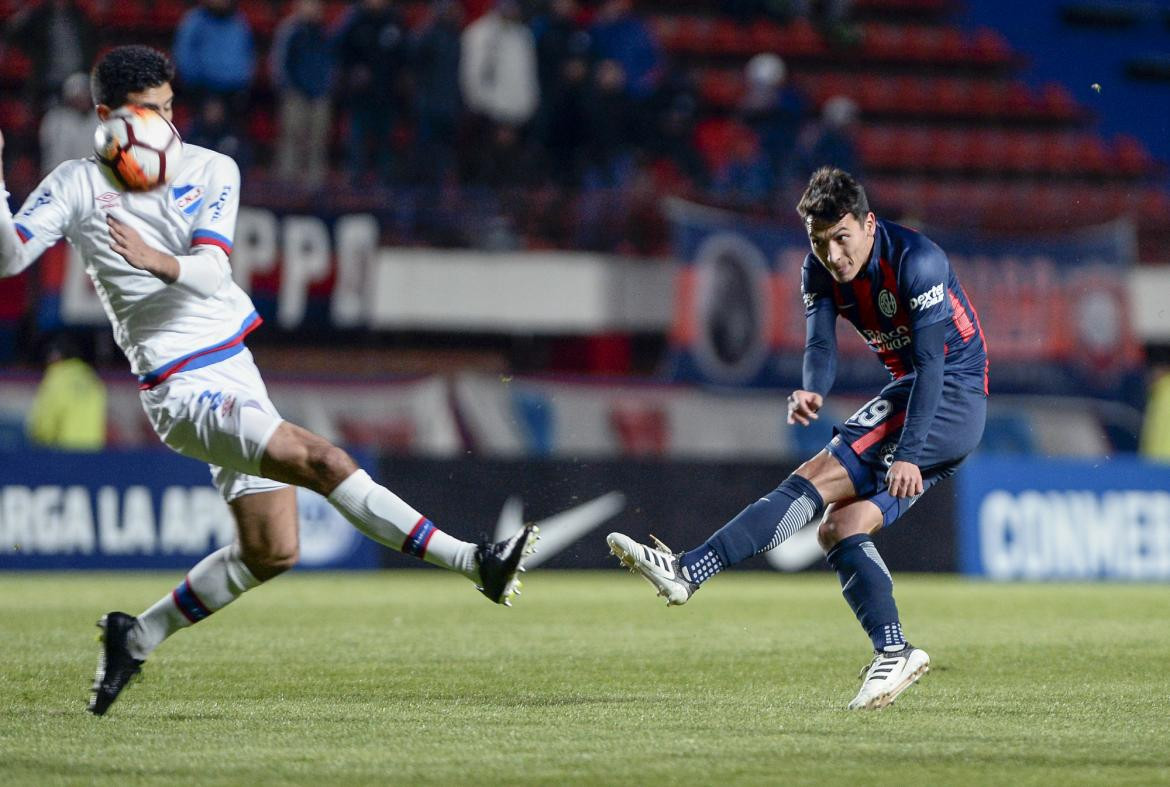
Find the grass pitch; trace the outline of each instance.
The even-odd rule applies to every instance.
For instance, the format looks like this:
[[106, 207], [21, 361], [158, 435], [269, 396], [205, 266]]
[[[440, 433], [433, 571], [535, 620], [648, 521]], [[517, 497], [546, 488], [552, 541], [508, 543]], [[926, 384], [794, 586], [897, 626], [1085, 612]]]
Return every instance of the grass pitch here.
[[164, 644], [104, 719], [83, 712], [96, 658], [93, 622], [108, 609], [141, 610], [174, 584], [174, 575], [0, 575], [0, 783], [7, 784], [675, 784], [1170, 784], [1170, 593], [1164, 585], [990, 585], [951, 578], [900, 576], [895, 590], [909, 636], [932, 655], [932, 672], [884, 712], [846, 713], [869, 648], [830, 575], [786, 576], [731, 572], [716, 579], [684, 608], [663, 608], [644, 581], [618, 571], [589, 573], [531, 572], [515, 609], [493, 608], [466, 581], [435, 571], [282, 577]]

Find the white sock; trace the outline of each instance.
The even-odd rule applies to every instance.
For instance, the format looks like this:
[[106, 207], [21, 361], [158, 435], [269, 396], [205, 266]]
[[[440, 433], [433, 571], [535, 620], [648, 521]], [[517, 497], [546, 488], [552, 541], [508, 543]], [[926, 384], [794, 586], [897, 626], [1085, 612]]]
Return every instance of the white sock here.
[[238, 544], [232, 544], [208, 555], [190, 570], [182, 583], [140, 615], [128, 638], [128, 649], [134, 658], [145, 659], [159, 644], [176, 631], [196, 623], [230, 603], [246, 591], [261, 584], [243, 562]]
[[456, 539], [435, 527], [433, 523], [389, 490], [373, 481], [365, 471], [359, 469], [343, 481], [328, 497], [329, 502], [359, 530], [372, 539], [389, 547], [420, 558], [432, 564], [457, 571], [473, 579], [477, 578], [474, 544]]

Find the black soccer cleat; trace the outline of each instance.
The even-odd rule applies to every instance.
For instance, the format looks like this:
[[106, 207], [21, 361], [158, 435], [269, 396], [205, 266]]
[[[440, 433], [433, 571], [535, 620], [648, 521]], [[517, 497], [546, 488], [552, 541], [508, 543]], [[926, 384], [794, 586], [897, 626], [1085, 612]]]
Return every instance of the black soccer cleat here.
[[115, 611], [104, 615], [96, 624], [103, 632], [99, 639], [104, 643], [100, 655], [88, 710], [95, 715], [104, 715], [110, 706], [132, 679], [140, 673], [143, 661], [133, 658], [128, 651], [127, 643], [128, 635], [138, 621], [135, 617], [125, 613]]
[[497, 543], [482, 542], [477, 549], [475, 558], [478, 568], [478, 589], [494, 603], [511, 606], [511, 597], [520, 595], [520, 581], [517, 575], [524, 571], [522, 560], [535, 551], [535, 544], [539, 537], [539, 529], [533, 525], [527, 525], [511, 537]]

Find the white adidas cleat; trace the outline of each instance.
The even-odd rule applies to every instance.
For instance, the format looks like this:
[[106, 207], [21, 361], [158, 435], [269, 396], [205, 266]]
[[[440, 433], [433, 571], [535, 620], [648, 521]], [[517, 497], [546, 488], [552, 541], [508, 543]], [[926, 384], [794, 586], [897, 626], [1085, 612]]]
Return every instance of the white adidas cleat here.
[[904, 649], [894, 652], [877, 652], [867, 670], [863, 667], [864, 677], [861, 689], [847, 707], [851, 710], [871, 710], [882, 709], [889, 705], [906, 689], [929, 671], [930, 660], [928, 654], [923, 650], [907, 645]]
[[668, 605], [684, 605], [698, 588], [697, 584], [690, 582], [683, 578], [679, 569], [678, 556], [651, 534], [651, 538], [655, 543], [654, 547], [641, 544], [620, 533], [610, 533], [606, 539], [612, 553], [619, 558], [620, 562], [632, 572], [639, 573], [655, 587], [660, 597], [665, 597]]

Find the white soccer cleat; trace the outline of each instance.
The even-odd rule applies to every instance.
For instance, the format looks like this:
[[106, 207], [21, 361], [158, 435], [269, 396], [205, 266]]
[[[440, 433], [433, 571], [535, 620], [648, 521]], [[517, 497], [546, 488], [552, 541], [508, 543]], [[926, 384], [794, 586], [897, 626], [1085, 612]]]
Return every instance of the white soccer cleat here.
[[620, 533], [610, 533], [606, 539], [612, 553], [632, 572], [639, 573], [655, 587], [659, 596], [666, 598], [668, 605], [684, 605], [699, 586], [684, 579], [680, 572], [678, 556], [655, 537], [651, 537], [655, 543], [654, 547], [641, 544]]
[[894, 652], [877, 652], [865, 673], [861, 689], [847, 707], [851, 710], [871, 710], [882, 709], [889, 705], [906, 689], [929, 671], [930, 660], [928, 654], [923, 650], [907, 645], [904, 649]]

